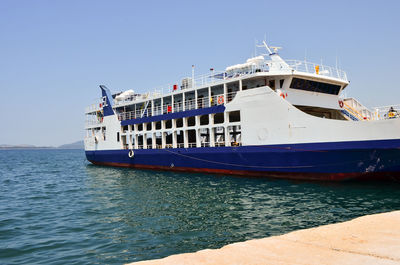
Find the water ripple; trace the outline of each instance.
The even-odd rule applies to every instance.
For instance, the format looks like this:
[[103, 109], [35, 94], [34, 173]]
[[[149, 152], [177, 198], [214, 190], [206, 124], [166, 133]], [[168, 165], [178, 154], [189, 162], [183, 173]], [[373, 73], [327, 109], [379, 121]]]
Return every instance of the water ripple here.
[[321, 183], [306, 183], [260, 179], [251, 179], [210, 175], [169, 173], [112, 168], [93, 166], [84, 161], [84, 152], [77, 150], [14, 150], [0, 152], [0, 264], [122, 264], [127, 262], [158, 258], [177, 253], [197, 251], [206, 248], [217, 248], [229, 243], [280, 234], [299, 229], [347, 220], [362, 215], [400, 209], [400, 184], [354, 183], [331, 184]]

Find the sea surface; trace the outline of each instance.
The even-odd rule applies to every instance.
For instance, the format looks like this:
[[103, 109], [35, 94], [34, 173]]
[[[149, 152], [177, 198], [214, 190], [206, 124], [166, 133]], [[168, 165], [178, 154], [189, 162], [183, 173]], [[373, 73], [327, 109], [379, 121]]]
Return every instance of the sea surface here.
[[280, 180], [245, 178], [226, 176], [146, 171], [95, 166], [88, 163], [82, 150], [2, 150], [0, 154], [0, 264], [117, 264], [164, 257], [172, 254], [196, 251], [207, 248], [219, 248], [230, 243], [281, 234], [295, 230], [344, 221], [363, 215], [400, 209], [400, 183], [332, 183], [298, 182]]

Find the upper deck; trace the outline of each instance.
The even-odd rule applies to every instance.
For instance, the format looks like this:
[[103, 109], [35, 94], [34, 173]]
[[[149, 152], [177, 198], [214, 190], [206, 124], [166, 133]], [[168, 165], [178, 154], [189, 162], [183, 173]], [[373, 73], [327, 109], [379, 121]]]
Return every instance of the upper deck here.
[[[347, 85], [348, 83], [347, 75], [344, 71], [337, 68], [305, 61], [295, 60], [283, 60], [276, 54], [271, 54], [271, 60], [266, 60], [261, 56], [249, 59], [246, 63], [227, 67], [225, 71], [215, 71], [197, 76], [183, 78], [178, 82], [158, 87], [143, 94], [139, 94], [131, 93], [121, 99], [117, 97], [122, 93], [114, 95], [113, 100], [114, 109], [116, 108], [173, 95], [181, 91], [189, 92], [205, 88], [248, 78], [255, 76], [263, 76], [270, 77], [277, 76], [294, 75], [307, 77], [330, 82], [341, 83]], [[91, 105], [86, 108], [86, 114], [93, 113], [101, 110], [101, 99], [96, 103]]]

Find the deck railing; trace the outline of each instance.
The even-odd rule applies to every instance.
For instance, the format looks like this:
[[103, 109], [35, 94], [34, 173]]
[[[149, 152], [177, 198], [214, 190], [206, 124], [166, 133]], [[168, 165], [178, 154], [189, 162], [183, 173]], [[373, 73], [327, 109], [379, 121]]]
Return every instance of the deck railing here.
[[[174, 104], [168, 103], [161, 106], [160, 105], [152, 107], [150, 106], [145, 109], [139, 109], [139, 110], [124, 112], [118, 114], [119, 120], [128, 120], [141, 118], [154, 116], [171, 113], [204, 108], [225, 104], [227, 99], [228, 102], [232, 101], [238, 91], [234, 92], [228, 93], [226, 97], [223, 94], [214, 95], [210, 97], [206, 97], [195, 99], [185, 100], [184, 104], [181, 102], [175, 102]], [[145, 104], [143, 104], [143, 108], [144, 108]]]
[[360, 120], [369, 120], [373, 118], [373, 113], [365, 106], [360, 102], [354, 98], [347, 98], [343, 100], [345, 109], [354, 113], [352, 114], [356, 116]]
[[197, 146], [197, 144], [195, 143], [188, 143], [188, 148], [196, 148]]
[[382, 120], [389, 119], [400, 118], [400, 105], [392, 105], [388, 106], [376, 107], [372, 108], [372, 111], [366, 107], [354, 98], [347, 98], [343, 100], [343, 109], [347, 111], [351, 116], [352, 114], [354, 120], [364, 121], [375, 120]]
[[100, 103], [95, 103], [90, 105], [85, 108], [85, 113], [93, 113], [99, 111], [101, 111], [100, 102], [102, 101], [98, 100], [99, 102]]
[[[178, 90], [182, 92], [186, 89], [213, 86], [224, 83], [228, 79], [246, 76], [247, 75], [251, 75], [262, 72], [279, 71], [289, 71], [293, 70], [313, 74], [318, 74], [322, 76], [326, 76], [336, 78], [347, 82], [348, 81], [346, 73], [338, 68], [310, 62], [297, 60], [286, 60], [285, 63], [281, 62], [282, 67], [270, 67], [270, 65], [280, 63], [268, 60], [265, 61], [257, 65], [241, 69], [241, 68], [229, 71], [213, 71], [209, 73], [197, 76], [192, 81], [192, 78], [184, 78], [179, 82], [158, 87], [153, 90], [154, 91], [143, 94], [137, 94], [122, 100], [114, 100], [115, 107], [129, 105], [137, 101], [157, 99], [164, 96], [165, 93], [169, 93]], [[103, 99], [99, 99], [96, 103], [91, 105], [86, 108], [86, 113], [91, 113], [100, 110], [99, 105]], [[187, 80], [186, 87], [181, 85], [185, 79]], [[134, 116], [137, 117], [136, 113]]]
[[290, 68], [296, 71], [304, 72], [312, 74], [319, 74], [319, 75], [331, 77], [339, 79], [347, 82], [348, 81], [346, 73], [344, 71], [337, 68], [332, 67], [321, 64], [314, 63], [305, 61], [295, 60], [288, 60], [284, 61], [290, 66]]
[[210, 142], [201, 142], [200, 146], [201, 144], [201, 147], [210, 147]]
[[357, 119], [360, 120], [367, 120], [367, 118], [363, 116], [361, 112], [352, 107], [345, 101], [344, 102], [344, 109], [346, 110]]
[[389, 106], [376, 107], [372, 109], [375, 111], [373, 113], [373, 119], [376, 120], [382, 120], [387, 119], [400, 118], [400, 105], [391, 105]]
[[215, 142], [215, 147], [220, 147], [225, 146], [225, 142], [223, 141], [219, 142]]
[[96, 118], [98, 117], [92, 115], [88, 115], [86, 120], [85, 121], [85, 126], [90, 126], [99, 125], [103, 123], [103, 119], [99, 118]]

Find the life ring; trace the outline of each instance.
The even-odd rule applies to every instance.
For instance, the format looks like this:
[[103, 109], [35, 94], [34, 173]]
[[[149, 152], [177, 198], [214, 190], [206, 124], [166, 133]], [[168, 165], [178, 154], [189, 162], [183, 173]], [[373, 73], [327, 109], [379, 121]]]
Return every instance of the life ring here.
[[224, 102], [224, 96], [222, 95], [218, 97], [218, 104], [223, 104]]
[[280, 95], [284, 100], [286, 97], [284, 93], [281, 93]]
[[131, 149], [128, 154], [129, 158], [133, 158], [134, 156], [134, 151]]
[[344, 104], [344, 102], [340, 100], [338, 101], [340, 108], [343, 108]]

